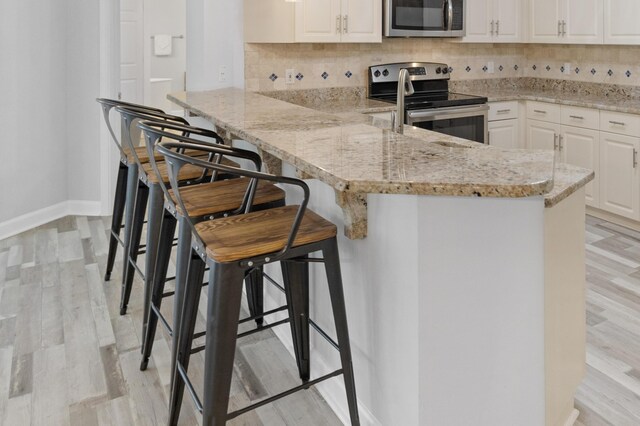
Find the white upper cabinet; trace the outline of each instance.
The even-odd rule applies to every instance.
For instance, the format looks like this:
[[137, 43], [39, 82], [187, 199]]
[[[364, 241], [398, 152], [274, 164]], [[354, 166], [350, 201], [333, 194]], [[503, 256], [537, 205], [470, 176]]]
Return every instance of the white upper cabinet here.
[[382, 2], [377, 0], [298, 0], [294, 2], [288, 2], [284, 0], [244, 0], [244, 20], [245, 42], [252, 43], [291, 43], [296, 42], [325, 43], [345, 42], [370, 43], [380, 43], [382, 39]]
[[523, 41], [522, 36], [522, 27], [521, 23], [522, 17], [522, 0], [475, 0], [466, 2], [466, 35], [462, 40], [466, 42], [518, 42]]
[[603, 0], [535, 0], [530, 2], [530, 42], [551, 43], [601, 44], [603, 40]]
[[640, 26], [638, 22], [640, 15], [640, 1], [636, 0], [604, 0], [604, 44], [640, 44]]

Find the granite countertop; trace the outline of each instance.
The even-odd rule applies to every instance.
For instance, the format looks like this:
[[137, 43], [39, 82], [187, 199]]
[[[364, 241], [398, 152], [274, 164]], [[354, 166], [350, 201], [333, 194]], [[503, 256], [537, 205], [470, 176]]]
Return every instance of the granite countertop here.
[[[553, 187], [554, 153], [550, 151], [508, 150], [469, 148], [464, 140], [437, 133], [420, 130], [413, 130], [400, 135], [376, 126], [373, 119], [353, 112], [328, 113], [234, 88], [213, 91], [170, 94], [170, 99], [235, 136], [254, 144], [265, 152], [293, 165], [307, 175], [321, 180], [339, 191], [362, 193], [396, 193], [401, 194], [512, 197], [524, 197], [548, 194]], [[332, 111], [346, 111], [349, 107], [341, 108], [330, 102]], [[580, 182], [591, 174], [586, 171], [576, 179]]]

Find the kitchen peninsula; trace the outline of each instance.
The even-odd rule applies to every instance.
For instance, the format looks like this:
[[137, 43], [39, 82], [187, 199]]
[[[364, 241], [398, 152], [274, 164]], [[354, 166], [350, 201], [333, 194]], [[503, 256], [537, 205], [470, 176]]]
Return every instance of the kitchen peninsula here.
[[[389, 124], [365, 115], [381, 106], [363, 99], [356, 107], [327, 106], [313, 109], [238, 89], [222, 90], [173, 94], [170, 99], [192, 113], [207, 120], [229, 139], [248, 141], [264, 154], [270, 173], [298, 174], [308, 180], [312, 195], [309, 207], [345, 231], [339, 242], [362, 424], [446, 425], [565, 425], [574, 420], [573, 394], [584, 373], [585, 339], [584, 250], [584, 185], [594, 177], [591, 171], [555, 163], [553, 151], [499, 150], [411, 127], [401, 136], [383, 128]], [[322, 327], [332, 330], [328, 299], [321, 274], [312, 269], [311, 314]], [[312, 375], [319, 375], [336, 362], [335, 352], [313, 339]], [[318, 388], [341, 418], [346, 418], [341, 382], [335, 379]], [[267, 293], [266, 300], [281, 298], [279, 294]], [[288, 345], [286, 330], [277, 334]], [[287, 200], [294, 203], [298, 194], [290, 193]], [[276, 267], [267, 272], [278, 278]]]

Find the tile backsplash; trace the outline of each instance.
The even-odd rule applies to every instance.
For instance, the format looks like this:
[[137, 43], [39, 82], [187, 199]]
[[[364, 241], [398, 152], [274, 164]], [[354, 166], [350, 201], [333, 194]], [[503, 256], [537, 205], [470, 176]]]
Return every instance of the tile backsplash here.
[[[607, 46], [516, 44], [469, 44], [443, 39], [417, 39], [385, 39], [381, 44], [245, 44], [245, 89], [253, 91], [291, 90], [333, 87], [361, 87], [367, 84], [366, 72], [368, 66], [381, 63], [402, 62], [414, 60], [447, 63], [452, 69], [451, 80], [463, 80], [514, 77], [533, 77], [628, 85], [640, 85], [640, 46]], [[285, 69], [294, 69], [295, 80], [293, 84], [285, 84]], [[489, 73], [489, 61], [494, 62], [494, 73]], [[569, 64], [568, 73], [564, 73], [565, 64]]]

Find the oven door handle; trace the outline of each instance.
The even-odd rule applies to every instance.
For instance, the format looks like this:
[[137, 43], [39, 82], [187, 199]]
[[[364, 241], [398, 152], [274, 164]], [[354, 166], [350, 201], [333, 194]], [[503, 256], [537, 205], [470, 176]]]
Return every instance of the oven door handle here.
[[486, 115], [490, 107], [486, 104], [481, 105], [477, 105], [466, 107], [435, 108], [430, 110], [409, 111], [407, 112], [408, 124], [411, 124], [415, 122], [434, 121], [447, 119], [460, 118], [479, 115]]

